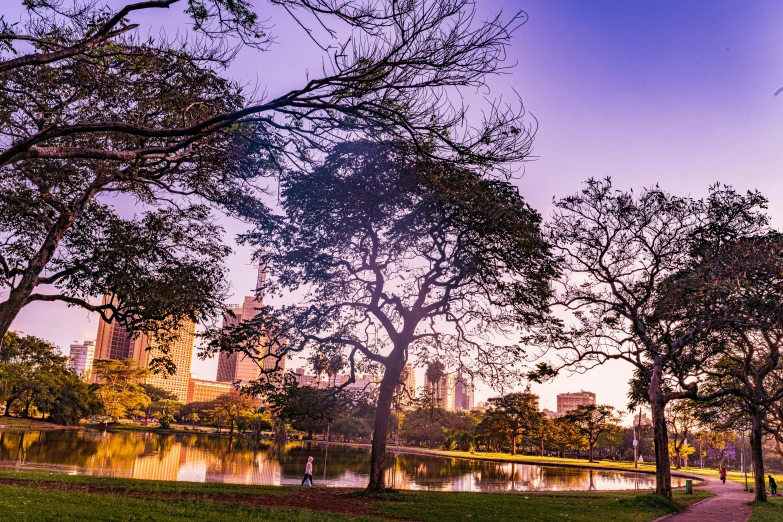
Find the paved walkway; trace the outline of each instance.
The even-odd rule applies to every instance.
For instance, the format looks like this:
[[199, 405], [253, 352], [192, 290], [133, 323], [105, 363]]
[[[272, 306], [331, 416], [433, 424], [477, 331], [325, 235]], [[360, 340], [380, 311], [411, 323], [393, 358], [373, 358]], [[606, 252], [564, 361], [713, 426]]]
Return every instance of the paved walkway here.
[[753, 494], [744, 491], [744, 486], [738, 483], [727, 481], [724, 485], [720, 480], [693, 475], [694, 479], [698, 478], [704, 481], [700, 488], [714, 493], [716, 496], [700, 502], [681, 512], [663, 517], [657, 520], [669, 522], [746, 522], [751, 514], [751, 508], [746, 504], [753, 500]]

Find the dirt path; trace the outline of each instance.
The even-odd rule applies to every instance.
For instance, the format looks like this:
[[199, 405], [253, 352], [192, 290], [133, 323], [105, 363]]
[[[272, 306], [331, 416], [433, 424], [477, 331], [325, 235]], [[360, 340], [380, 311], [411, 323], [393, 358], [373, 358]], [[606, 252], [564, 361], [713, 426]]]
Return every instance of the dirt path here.
[[221, 495], [177, 493], [160, 493], [133, 491], [125, 491], [111, 488], [85, 484], [64, 483], [8, 479], [0, 479], [0, 484], [17, 486], [95, 494], [107, 494], [145, 498], [200, 499], [223, 503], [232, 503], [263, 507], [278, 507], [314, 510], [318, 511], [371, 517], [381, 520], [405, 521], [404, 519], [385, 517], [374, 514], [374, 505], [389, 501], [349, 496], [356, 489], [342, 488], [285, 488], [284, 493], [275, 495]]
[[717, 479], [694, 475], [694, 479], [699, 479], [705, 481], [700, 488], [714, 493], [716, 496], [700, 502], [679, 513], [665, 516], [654, 521], [679, 522], [707, 522], [711, 521], [728, 522], [745, 522], [750, 518], [751, 508], [747, 503], [753, 500], [753, 494], [745, 491], [743, 485], [729, 481], [724, 484]]

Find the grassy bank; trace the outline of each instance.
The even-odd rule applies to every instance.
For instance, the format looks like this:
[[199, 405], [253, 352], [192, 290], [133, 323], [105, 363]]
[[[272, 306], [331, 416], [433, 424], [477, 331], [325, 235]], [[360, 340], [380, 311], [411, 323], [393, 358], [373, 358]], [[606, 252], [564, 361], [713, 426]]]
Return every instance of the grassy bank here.
[[698, 491], [688, 498], [678, 491], [675, 503], [669, 503], [648, 494], [622, 493], [498, 493], [402, 492], [376, 497], [345, 489], [229, 485], [225, 484], [152, 481], [5, 471], [0, 473], [0, 520], [34, 522], [75, 521], [98, 522], [169, 521], [176, 522], [189, 520], [219, 522], [227, 521], [316, 522], [320, 521], [355, 522], [388, 519], [436, 522], [471, 519], [552, 522], [566, 519], [580, 521], [611, 520], [621, 522], [645, 522], [704, 498], [709, 494]]
[[752, 503], [753, 508], [752, 515], [748, 522], [780, 522], [783, 518], [783, 498], [779, 497], [770, 497], [768, 503]]
[[64, 426], [36, 419], [0, 416], [0, 429], [20, 429], [43, 430], [54, 430], [77, 429], [77, 427]]

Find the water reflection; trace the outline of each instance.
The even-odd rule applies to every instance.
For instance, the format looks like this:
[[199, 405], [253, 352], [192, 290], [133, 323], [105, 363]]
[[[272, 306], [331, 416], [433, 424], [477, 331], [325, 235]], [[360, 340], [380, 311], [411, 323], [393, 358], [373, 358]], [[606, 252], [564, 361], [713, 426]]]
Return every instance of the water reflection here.
[[[368, 481], [369, 453], [366, 449], [332, 445], [328, 448], [301, 442], [278, 446], [268, 442], [254, 443], [246, 439], [217, 438], [204, 435], [162, 435], [151, 433], [80, 431], [0, 431], [0, 468], [62, 471], [68, 473], [148, 479], [273, 485], [299, 484], [308, 456], [314, 456], [316, 485], [363, 487]], [[389, 454], [388, 459], [387, 483], [394, 488], [463, 491], [539, 491], [649, 489], [654, 487], [654, 477], [648, 474], [520, 464], [485, 462], [408, 454]], [[682, 486], [683, 479], [672, 477], [673, 486]]]

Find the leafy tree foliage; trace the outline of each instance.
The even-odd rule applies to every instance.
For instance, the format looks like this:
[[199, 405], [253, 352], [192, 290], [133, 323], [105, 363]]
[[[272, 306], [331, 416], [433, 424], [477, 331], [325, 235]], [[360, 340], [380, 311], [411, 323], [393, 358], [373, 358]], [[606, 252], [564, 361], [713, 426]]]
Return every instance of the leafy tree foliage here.
[[65, 365], [67, 358], [60, 355], [58, 348], [43, 340], [30, 336], [21, 336], [9, 331], [4, 337], [0, 352], [0, 399], [5, 402], [5, 416], [10, 415], [13, 409], [19, 409], [23, 417], [29, 416], [31, 406], [55, 423], [66, 425], [75, 425], [81, 419], [101, 410], [101, 405], [95, 394], [95, 388], [80, 381], [78, 377], [67, 370]]
[[[182, 320], [219, 316], [225, 287], [223, 260], [229, 250], [221, 242], [221, 230], [213, 221], [213, 208], [237, 218], [267, 213], [261, 197], [267, 187], [264, 178], [276, 178], [285, 165], [308, 166], [318, 151], [347, 136], [407, 135], [422, 153], [462, 164], [500, 165], [526, 157], [533, 133], [522, 124], [523, 109], [492, 102], [483, 123], [467, 125], [464, 111], [450, 104], [448, 95], [463, 87], [482, 87], [488, 75], [502, 71], [505, 46], [523, 18], [519, 14], [478, 23], [469, 0], [357, 1], [272, 0], [281, 15], [291, 17], [324, 53], [324, 71], [284, 93], [248, 89], [220, 74], [242, 47], [270, 50], [271, 33], [247, 0], [157, 0], [112, 2], [104, 1], [24, 0], [29, 15], [17, 25], [0, 17], [0, 283], [5, 291], [0, 306], [0, 335], [6, 332], [22, 307], [37, 301], [59, 301], [99, 313], [104, 320], [120, 322], [134, 332], [171, 333]], [[181, 5], [191, 22], [177, 38], [146, 38], [134, 18], [147, 19]], [[115, 200], [134, 204], [138, 213], [129, 216], [115, 208]], [[100, 305], [92, 301], [99, 295], [110, 296]]]
[[[353, 383], [358, 368], [383, 368], [375, 422], [369, 489], [383, 488], [386, 438], [394, 392], [408, 358], [443, 361], [467, 375], [493, 382], [515, 380], [521, 348], [516, 344], [500, 346], [488, 340], [492, 334], [512, 334], [520, 326], [538, 321], [547, 313], [548, 283], [556, 270], [548, 248], [539, 233], [540, 216], [528, 206], [511, 183], [489, 179], [447, 163], [431, 163], [397, 142], [380, 144], [363, 141], [337, 145], [315, 171], [288, 171], [282, 182], [281, 203], [283, 214], [269, 217], [246, 240], [259, 247], [258, 260], [270, 270], [266, 291], [273, 293], [307, 289], [299, 304], [273, 310], [267, 307], [251, 322], [229, 331], [215, 330], [209, 350], [240, 351], [258, 360], [284, 357], [307, 350], [344, 357]], [[258, 343], [267, 343], [259, 352]]]
[[253, 410], [251, 400], [248, 396], [238, 393], [228, 393], [218, 397], [212, 402], [216, 416], [220, 419], [222, 424], [229, 426], [229, 434], [233, 434], [238, 420], [247, 415]]
[[615, 433], [620, 431], [618, 424], [620, 419], [616, 411], [613, 407], [606, 405], [580, 405], [576, 409], [569, 412], [565, 415], [565, 421], [576, 427], [587, 443], [589, 454], [589, 461], [593, 463], [593, 450], [600, 436], [603, 434]]
[[146, 409], [150, 404], [150, 398], [140, 383], [151, 373], [145, 368], [139, 368], [137, 362], [132, 359], [111, 360], [97, 359], [93, 361], [93, 371], [100, 386], [97, 393], [103, 404], [105, 414], [115, 420], [131, 415], [146, 414]]
[[[564, 260], [564, 275], [558, 282], [557, 304], [569, 315], [567, 327], [552, 327], [538, 341], [562, 349], [563, 366], [587, 368], [608, 360], [624, 360], [634, 365], [636, 372], [632, 385], [632, 401], [650, 403], [653, 420], [656, 457], [656, 493], [671, 499], [671, 486], [668, 441], [664, 409], [669, 401], [687, 398], [707, 400], [727, 392], [701, 394], [696, 378], [716, 352], [697, 341], [711, 331], [725, 326], [725, 310], [721, 305], [725, 287], [704, 285], [701, 279], [687, 277], [691, 269], [726, 242], [763, 233], [769, 221], [763, 211], [767, 201], [758, 193], [739, 194], [729, 187], [711, 186], [709, 197], [703, 200], [677, 197], [655, 187], [637, 193], [614, 190], [610, 180], [598, 181], [590, 179], [580, 193], [560, 200], [548, 228], [550, 240]], [[549, 377], [553, 370], [543, 364], [532, 377]], [[690, 296], [696, 304], [685, 313], [682, 302]]]
[[499, 429], [509, 437], [511, 444], [511, 454], [516, 455], [518, 437], [525, 435], [532, 435], [538, 424], [543, 422], [543, 414], [538, 411], [538, 398], [531, 393], [523, 392], [514, 392], [501, 396], [488, 399], [487, 403], [491, 411], [487, 414], [496, 417], [495, 427]]

